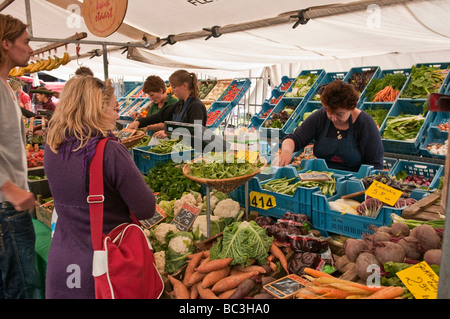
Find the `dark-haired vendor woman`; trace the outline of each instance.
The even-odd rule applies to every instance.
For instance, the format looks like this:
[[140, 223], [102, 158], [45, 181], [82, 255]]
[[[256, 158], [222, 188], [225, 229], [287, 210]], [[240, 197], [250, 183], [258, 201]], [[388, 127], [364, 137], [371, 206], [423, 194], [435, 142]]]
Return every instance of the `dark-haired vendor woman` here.
[[292, 133], [286, 136], [282, 142], [281, 152], [278, 158], [278, 166], [284, 166], [291, 163], [293, 153], [314, 142], [313, 150], [315, 157], [325, 159], [328, 168], [350, 171], [358, 171], [362, 164], [373, 165], [375, 169], [383, 169], [384, 150], [380, 132], [373, 119], [368, 113], [356, 108], [359, 97], [358, 93], [353, 86], [341, 80], [336, 80], [327, 85], [321, 95], [322, 108], [313, 113]]

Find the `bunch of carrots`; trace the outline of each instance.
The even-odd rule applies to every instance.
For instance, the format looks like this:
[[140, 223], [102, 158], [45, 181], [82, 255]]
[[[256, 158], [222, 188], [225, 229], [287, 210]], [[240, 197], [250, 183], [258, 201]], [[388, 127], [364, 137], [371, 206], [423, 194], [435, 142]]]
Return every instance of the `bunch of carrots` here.
[[373, 102], [392, 102], [396, 100], [400, 92], [401, 91], [396, 90], [391, 86], [386, 86], [385, 88], [378, 92], [375, 96], [373, 100]]
[[262, 266], [254, 264], [243, 267], [240, 265], [231, 265], [233, 258], [226, 258], [210, 260], [209, 255], [209, 250], [198, 252], [188, 256], [188, 262], [182, 279], [178, 279], [171, 275], [167, 275], [173, 289], [171, 293], [175, 299], [240, 299], [247, 296], [242, 292], [243, 288], [249, 279], [260, 280], [263, 276], [267, 276], [274, 271], [279, 271], [278, 267], [275, 263], [279, 262], [280, 266], [287, 271], [287, 259], [281, 249], [273, 243], [270, 249], [270, 254], [267, 260], [267, 264]]
[[402, 299], [401, 297], [404, 292], [404, 288], [393, 286], [382, 286], [378, 287], [365, 285], [358, 283], [333, 277], [333, 276], [324, 272], [309, 268], [305, 268], [304, 270], [307, 275], [302, 276], [309, 282], [295, 294], [298, 299]]

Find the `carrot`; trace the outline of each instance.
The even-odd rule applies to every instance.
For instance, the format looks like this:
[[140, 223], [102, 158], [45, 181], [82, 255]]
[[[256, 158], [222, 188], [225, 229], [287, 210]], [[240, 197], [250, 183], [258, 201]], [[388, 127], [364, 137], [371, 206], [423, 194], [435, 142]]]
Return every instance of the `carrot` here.
[[277, 266], [274, 262], [271, 261], [269, 264], [270, 267], [272, 271], [277, 271], [278, 267]]
[[204, 257], [203, 256], [203, 251], [200, 252], [188, 255], [187, 254], [187, 258], [191, 260], [192, 259], [198, 256]]
[[198, 299], [198, 294], [199, 296], [198, 292], [197, 287], [200, 283], [197, 283], [193, 285], [190, 288], [190, 299]]
[[235, 270], [242, 272], [246, 272], [257, 271], [260, 273], [265, 274], [266, 272], [266, 271], [263, 267], [256, 265], [252, 265], [245, 267], [240, 266], [242, 265], [237, 265], [235, 268]]
[[337, 299], [344, 299], [349, 296], [355, 294], [351, 292], [347, 292], [340, 289], [328, 287], [314, 286], [311, 286], [306, 288], [312, 291], [312, 292], [317, 294], [322, 295], [322, 297]]
[[207, 275], [206, 273], [202, 273], [195, 271], [189, 278], [186, 284], [186, 286], [191, 286], [197, 283], [202, 281], [205, 276]]
[[189, 260], [185, 270], [185, 274], [183, 280], [183, 282], [186, 286], [187, 284], [190, 276], [194, 273], [195, 269], [196, 268], [197, 268], [201, 261], [203, 257], [203, 253], [201, 251], [200, 253], [194, 254], [192, 256], [190, 260]]
[[170, 275], [168, 275], [168, 278], [173, 287], [173, 291], [176, 299], [189, 299], [190, 295], [188, 288], [179, 280]]
[[336, 278], [329, 274], [312, 268], [307, 267], [303, 269], [305, 273], [314, 277], [317, 278], [323, 277], [334, 278]]
[[334, 288], [339, 289], [343, 291], [349, 292], [352, 294], [357, 294], [366, 295], [366, 296], [372, 293], [372, 292], [369, 291], [361, 288], [350, 285], [345, 284], [341, 283], [332, 283], [328, 285]]
[[238, 287], [240, 283], [249, 278], [255, 275], [258, 275], [258, 272], [248, 272], [246, 273], [238, 274], [229, 276], [224, 278], [220, 280], [212, 287], [212, 291], [215, 293], [219, 293]]
[[326, 277], [321, 277], [317, 278], [314, 280], [314, 284], [318, 285], [322, 285], [341, 284], [352, 287], [361, 289], [370, 292], [375, 292], [384, 288], [385, 287], [381, 287], [369, 286], [346, 280], [341, 279], [332, 277], [328, 277], [324, 276]]
[[281, 265], [286, 272], [288, 275], [289, 273], [288, 268], [288, 264], [286, 256], [284, 254], [278, 246], [276, 246], [276, 244], [272, 242], [272, 244], [270, 248], [270, 252], [280, 261]]
[[396, 298], [400, 296], [404, 293], [404, 288], [397, 286], [388, 286], [376, 292], [375, 292], [366, 299], [392, 299]]
[[215, 270], [223, 268], [229, 265], [233, 259], [234, 258], [230, 257], [228, 258], [216, 259], [212, 260], [200, 265], [196, 268], [196, 271], [204, 273], [208, 273]]
[[233, 288], [233, 289], [223, 292], [218, 295], [219, 299], [230, 299], [230, 296], [234, 294], [233, 293], [237, 290], [237, 288]]
[[225, 267], [217, 270], [212, 271], [206, 275], [203, 279], [201, 284], [203, 288], [208, 288], [214, 285], [215, 283], [229, 275], [231, 269], [230, 265]]
[[205, 288], [200, 284], [198, 284], [197, 287], [198, 292], [201, 299], [219, 299], [215, 293], [209, 288]]

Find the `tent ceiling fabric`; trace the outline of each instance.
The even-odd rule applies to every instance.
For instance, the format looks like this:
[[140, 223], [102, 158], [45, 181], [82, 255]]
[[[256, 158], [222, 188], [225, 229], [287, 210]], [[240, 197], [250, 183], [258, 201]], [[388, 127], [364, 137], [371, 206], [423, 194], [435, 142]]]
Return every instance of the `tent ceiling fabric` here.
[[[200, 73], [221, 78], [243, 77], [250, 70], [261, 70], [265, 67], [292, 65], [294, 74], [304, 66], [321, 65], [328, 71], [338, 71], [347, 66], [362, 66], [361, 61], [370, 61], [385, 68], [404, 68], [420, 62], [444, 62], [448, 60], [428, 60], [448, 56], [450, 49], [450, 21], [447, 14], [450, 10], [450, 0], [410, 1], [405, 4], [376, 7], [386, 1], [375, 1], [365, 10], [344, 14], [311, 19], [308, 23], [292, 28], [293, 22], [225, 34], [208, 40], [200, 38], [159, 46], [152, 50], [131, 47], [125, 55], [116, 47], [108, 47], [109, 73], [111, 77], [122, 77], [126, 80], [141, 80], [152, 73], [167, 78], [175, 69], [184, 68]], [[317, 6], [350, 3], [354, 1], [264, 0], [201, 0], [173, 0], [169, 1], [143, 0], [130, 0], [124, 22], [117, 32], [106, 38], [99, 38], [89, 32], [82, 18], [71, 10], [83, 4], [76, 0], [30, 0], [33, 32], [33, 37], [58, 39], [70, 37], [77, 32], [88, 32], [87, 40], [127, 43], [139, 40], [138, 36], [147, 35], [151, 44], [155, 37], [165, 38], [170, 35], [200, 31], [204, 28], [246, 23], [252, 21], [273, 18], [286, 13]], [[97, 75], [103, 76], [103, 61], [101, 57], [75, 60], [49, 74], [67, 79], [80, 64], [91, 67]], [[16, 0], [2, 11], [26, 21], [25, 0]], [[101, 45], [80, 44], [80, 53], [85, 53], [94, 49], [102, 49]], [[76, 44], [67, 44], [68, 50], [75, 57]], [[44, 46], [49, 43], [31, 42], [34, 49]], [[62, 56], [64, 46], [56, 53]]]

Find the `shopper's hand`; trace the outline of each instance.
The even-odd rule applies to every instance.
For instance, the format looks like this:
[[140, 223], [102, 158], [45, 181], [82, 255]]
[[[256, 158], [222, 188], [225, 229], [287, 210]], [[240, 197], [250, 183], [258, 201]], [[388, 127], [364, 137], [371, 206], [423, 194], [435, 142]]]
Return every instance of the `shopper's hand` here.
[[279, 153], [276, 160], [278, 166], [280, 167], [288, 165], [291, 163], [292, 154], [291, 154], [288, 152], [283, 152], [283, 151]]
[[131, 118], [136, 120], [137, 119], [141, 117], [141, 114], [139, 112], [135, 111], [133, 111], [130, 115]]
[[8, 202], [12, 204], [17, 211], [33, 210], [37, 204], [35, 199], [34, 194], [19, 187], [12, 182], [8, 181], [2, 186], [1, 191]]
[[139, 124], [141, 124], [137, 121], [135, 121], [131, 123], [127, 126], [127, 128], [132, 129], [137, 129], [139, 128]]

